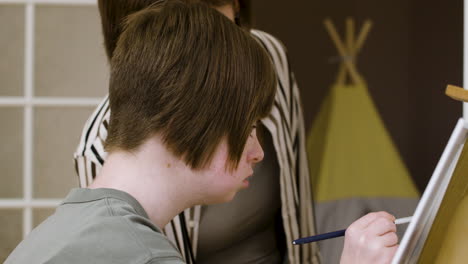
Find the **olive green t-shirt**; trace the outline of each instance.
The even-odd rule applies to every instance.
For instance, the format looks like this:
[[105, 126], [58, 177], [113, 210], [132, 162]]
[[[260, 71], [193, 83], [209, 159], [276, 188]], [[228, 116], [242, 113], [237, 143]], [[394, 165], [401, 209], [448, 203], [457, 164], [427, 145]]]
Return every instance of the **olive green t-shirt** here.
[[23, 240], [6, 260], [6, 264], [55, 263], [80, 263], [145, 264], [149, 263], [176, 264], [185, 263], [174, 244], [163, 235], [160, 229], [151, 223], [146, 213], [139, 203], [131, 196], [124, 192], [112, 189], [84, 189], [73, 189], [62, 204], [57, 208], [56, 212], [36, 228]]

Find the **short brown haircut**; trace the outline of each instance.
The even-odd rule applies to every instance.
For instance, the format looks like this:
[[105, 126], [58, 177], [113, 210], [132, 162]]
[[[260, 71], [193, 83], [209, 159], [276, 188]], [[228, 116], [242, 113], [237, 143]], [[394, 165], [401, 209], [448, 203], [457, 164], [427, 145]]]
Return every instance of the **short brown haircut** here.
[[[119, 37], [122, 32], [123, 26], [123, 22], [127, 16], [131, 15], [131, 14], [144, 9], [150, 6], [159, 0], [98, 0], [98, 5], [100, 14], [102, 30], [104, 39], [104, 45], [109, 62], [112, 57], [114, 51]], [[250, 23], [250, 15], [247, 1], [242, 0], [238, 0], [239, 6], [236, 6], [235, 0], [184, 0], [188, 2], [202, 2], [207, 4], [212, 7], [218, 7], [230, 4], [236, 9], [240, 15], [239, 19], [240, 19], [239, 23], [247, 27]]]
[[166, 146], [175, 155], [181, 158], [193, 169], [201, 168], [210, 162], [216, 148], [225, 137], [229, 148], [228, 162], [231, 169], [236, 167], [242, 154], [245, 144], [255, 122], [269, 114], [274, 100], [276, 83], [275, 73], [270, 59], [265, 51], [249, 33], [237, 26], [220, 13], [202, 3], [188, 3], [176, 0], [157, 3], [149, 9], [143, 10], [129, 17], [126, 27], [119, 40], [111, 62], [111, 72], [109, 92], [111, 114], [109, 132], [106, 144], [107, 151], [120, 150], [131, 151], [136, 149], [146, 140], [157, 133], [161, 135]]

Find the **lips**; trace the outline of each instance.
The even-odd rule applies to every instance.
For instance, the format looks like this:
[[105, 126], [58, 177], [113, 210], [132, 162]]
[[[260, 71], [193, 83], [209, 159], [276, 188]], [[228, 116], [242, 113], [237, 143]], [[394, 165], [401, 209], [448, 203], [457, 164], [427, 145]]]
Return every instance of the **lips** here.
[[245, 188], [249, 187], [250, 183], [249, 181], [252, 176], [252, 174], [251, 174], [242, 181], [242, 186]]

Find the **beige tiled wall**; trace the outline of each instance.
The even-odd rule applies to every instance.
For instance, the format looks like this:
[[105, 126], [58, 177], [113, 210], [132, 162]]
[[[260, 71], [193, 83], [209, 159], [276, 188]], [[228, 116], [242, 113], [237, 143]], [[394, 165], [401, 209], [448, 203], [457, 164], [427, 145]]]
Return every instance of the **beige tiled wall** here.
[[0, 85], [0, 96], [18, 96], [23, 94], [24, 50], [24, 8], [19, 5], [0, 5]]
[[75, 172], [73, 160], [73, 153], [77, 145], [83, 125], [87, 118], [94, 108], [84, 107], [69, 107], [65, 108], [55, 107], [43, 107], [35, 110], [34, 123], [34, 180], [33, 197], [38, 198], [63, 198], [71, 188], [78, 186], [78, 179]]
[[96, 7], [74, 7], [38, 6], [36, 16], [36, 30], [35, 87], [35, 94], [39, 96], [103, 96], [107, 90], [108, 74], [98, 12]]
[[0, 156], [0, 168], [2, 168], [0, 188], [0, 198], [19, 198], [23, 196], [23, 166], [22, 160], [23, 156], [23, 109], [20, 107], [4, 107], [0, 109]]
[[2, 264], [8, 255], [16, 246], [20, 242], [22, 238], [22, 211], [18, 209], [0, 209], [0, 255], [0, 261]]
[[[108, 68], [105, 56], [97, 7], [93, 6], [63, 6], [62, 5], [36, 5], [35, 20], [33, 95], [37, 97], [90, 97], [99, 98], [107, 94]], [[79, 139], [83, 125], [95, 106], [33, 106], [33, 143], [32, 147], [33, 199], [63, 199], [70, 188], [79, 186], [74, 169], [73, 154]], [[0, 4], [0, 97], [9, 96], [23, 96], [24, 85], [25, 9], [24, 4]], [[21, 199], [23, 195], [23, 182], [24, 106], [0, 106], [0, 168], [2, 168], [0, 188], [0, 199]], [[22, 238], [23, 216], [21, 209], [0, 209], [0, 264]], [[33, 228], [55, 211], [53, 208], [33, 208], [32, 213]]]

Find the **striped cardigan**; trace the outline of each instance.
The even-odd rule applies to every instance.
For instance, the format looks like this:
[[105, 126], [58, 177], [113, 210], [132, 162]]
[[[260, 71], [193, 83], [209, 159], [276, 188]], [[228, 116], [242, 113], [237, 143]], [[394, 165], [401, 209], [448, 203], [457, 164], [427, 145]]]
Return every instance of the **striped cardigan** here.
[[[273, 108], [268, 117], [264, 118], [262, 122], [267, 129], [271, 133], [280, 170], [280, 185], [282, 217], [287, 246], [288, 262], [292, 264], [320, 263], [318, 249], [315, 243], [298, 246], [293, 246], [291, 241], [297, 238], [314, 235], [316, 231], [309, 174], [305, 146], [305, 133], [299, 91], [284, 48], [280, 42], [272, 36], [262, 31], [252, 30], [252, 36], [257, 39], [268, 52], [275, 66], [278, 78], [277, 91]], [[108, 99], [107, 96], [90, 117], [84, 127], [80, 142], [74, 155], [76, 169], [81, 187], [86, 187], [92, 182], [102, 166], [107, 155], [103, 148], [103, 144], [107, 136], [107, 131], [110, 114]], [[179, 248], [187, 263], [192, 263], [196, 255], [199, 223], [201, 212], [201, 205], [188, 209], [173, 219], [164, 229], [165, 233]]]

